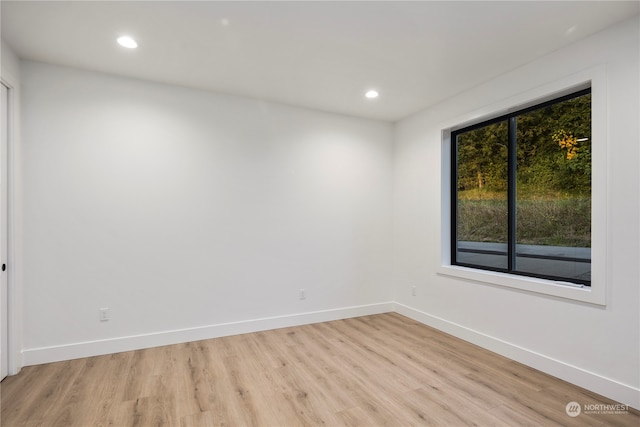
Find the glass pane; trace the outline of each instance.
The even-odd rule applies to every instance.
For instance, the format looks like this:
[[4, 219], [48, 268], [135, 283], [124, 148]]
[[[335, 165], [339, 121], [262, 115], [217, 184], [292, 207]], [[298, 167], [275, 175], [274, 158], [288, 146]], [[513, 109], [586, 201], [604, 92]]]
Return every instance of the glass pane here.
[[515, 271], [553, 277], [575, 282], [589, 282], [591, 272], [591, 96], [588, 94], [517, 116], [517, 145], [516, 248]]
[[507, 120], [462, 133], [457, 135], [458, 178], [457, 183], [457, 225], [456, 262], [460, 264], [476, 265], [496, 269], [507, 269], [508, 206], [507, 202], [508, 130]]

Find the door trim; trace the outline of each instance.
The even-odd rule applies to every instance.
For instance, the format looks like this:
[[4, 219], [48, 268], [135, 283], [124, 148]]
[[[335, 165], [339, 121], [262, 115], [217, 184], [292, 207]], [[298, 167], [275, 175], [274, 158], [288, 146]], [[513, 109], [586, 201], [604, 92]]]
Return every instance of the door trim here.
[[17, 206], [17, 186], [16, 161], [19, 144], [19, 83], [18, 77], [8, 74], [3, 69], [0, 78], [0, 83], [8, 88], [8, 135], [6, 161], [7, 194], [6, 199], [7, 207], [6, 211], [7, 217], [7, 256], [5, 262], [7, 266], [7, 278], [8, 340], [8, 375], [15, 375], [19, 373], [23, 365], [22, 354], [21, 314], [21, 288], [19, 284], [18, 266], [19, 260], [16, 256], [17, 250], [17, 238], [20, 234], [16, 219], [19, 218]]
[[8, 184], [8, 165], [7, 161], [10, 130], [12, 126], [10, 119], [10, 112], [9, 93], [11, 89], [1, 82], [0, 87], [2, 94], [2, 104], [0, 108], [2, 115], [2, 132], [0, 148], [0, 261], [2, 265], [0, 275], [0, 380], [4, 379], [9, 373], [9, 359], [12, 358], [9, 344], [10, 342], [9, 334], [10, 330], [8, 275], [6, 271], [5, 264], [8, 258]]

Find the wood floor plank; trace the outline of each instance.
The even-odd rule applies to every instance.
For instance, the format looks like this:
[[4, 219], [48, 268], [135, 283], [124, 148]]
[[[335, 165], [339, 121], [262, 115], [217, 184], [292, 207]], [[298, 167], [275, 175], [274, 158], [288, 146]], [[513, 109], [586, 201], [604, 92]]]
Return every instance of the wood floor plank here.
[[463, 397], [446, 389], [442, 390], [428, 389], [418, 389], [406, 395], [403, 403], [406, 409], [406, 413], [410, 413], [415, 414], [413, 425], [454, 426], [470, 425], [471, 426], [495, 426], [500, 424], [497, 419], [491, 415], [491, 413], [471, 403]]
[[221, 338], [24, 368], [19, 375], [6, 378], [0, 385], [0, 420], [3, 427], [106, 427], [283, 426], [517, 426], [639, 426], [640, 415], [632, 409], [624, 414], [584, 413], [573, 419], [566, 414], [565, 405], [572, 400], [585, 404], [613, 404], [611, 400], [562, 381], [397, 314], [389, 313]]
[[323, 394], [330, 403], [333, 411], [338, 412], [355, 406], [356, 402], [348, 391], [335, 380], [335, 376], [340, 375], [336, 370], [332, 356], [322, 352], [314, 341], [310, 341], [307, 345], [292, 347], [292, 352], [298, 361], [293, 363], [300, 365], [302, 369], [309, 377], [309, 382], [313, 383], [315, 387], [320, 389]]
[[492, 409], [490, 413], [501, 422], [501, 425], [510, 426], [535, 427], [543, 426], [548, 427], [563, 427], [563, 424], [559, 424], [540, 414], [528, 407], [519, 403], [501, 405]]
[[372, 414], [361, 407], [357, 406], [356, 407], [348, 408], [344, 410], [338, 412], [337, 415], [341, 422], [340, 424], [345, 426], [360, 427], [366, 427], [380, 425], [380, 421], [376, 418]]
[[[49, 414], [63, 402], [69, 389], [80, 372], [86, 360], [72, 362], [61, 362], [25, 368], [27, 378], [37, 377], [37, 382], [27, 382], [23, 385], [19, 380], [19, 376], [6, 378], [1, 385], [2, 411], [0, 415], [1, 420], [11, 420], [15, 417], [21, 423], [39, 423], [50, 418]], [[6, 398], [6, 402], [20, 402], [20, 404], [4, 404]], [[14, 393], [12, 387], [19, 388]]]

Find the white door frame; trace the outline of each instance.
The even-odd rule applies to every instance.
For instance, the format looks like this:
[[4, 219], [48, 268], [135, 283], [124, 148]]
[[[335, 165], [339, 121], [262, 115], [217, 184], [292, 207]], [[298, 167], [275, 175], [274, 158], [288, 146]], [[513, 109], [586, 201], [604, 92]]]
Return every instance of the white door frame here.
[[6, 169], [5, 178], [7, 182], [6, 210], [7, 218], [7, 255], [4, 261], [8, 269], [2, 274], [6, 274], [8, 300], [7, 298], [8, 320], [8, 375], [17, 375], [22, 367], [20, 323], [20, 295], [17, 283], [15, 250], [16, 246], [16, 225], [15, 221], [16, 207], [15, 202], [15, 155], [19, 131], [17, 118], [19, 105], [18, 89], [12, 82], [18, 80], [4, 74], [0, 78], [0, 83], [8, 88], [8, 138], [6, 150]]
[[0, 336], [1, 340], [0, 351], [0, 380], [4, 379], [9, 373], [9, 324], [8, 281], [6, 269], [6, 265], [8, 254], [8, 227], [7, 218], [8, 214], [7, 197], [7, 181], [8, 177], [7, 166], [7, 154], [8, 150], [10, 121], [9, 116], [9, 89], [4, 83], [0, 83], [0, 87], [2, 95], [2, 104], [0, 107], [0, 111], [2, 115], [2, 131], [0, 150], [0, 265], [2, 265], [0, 272]]

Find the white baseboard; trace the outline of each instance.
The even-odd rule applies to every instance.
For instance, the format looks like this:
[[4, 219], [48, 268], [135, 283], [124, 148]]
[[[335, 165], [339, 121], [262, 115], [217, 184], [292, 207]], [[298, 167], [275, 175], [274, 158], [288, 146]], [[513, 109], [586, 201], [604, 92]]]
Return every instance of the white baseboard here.
[[234, 322], [177, 330], [140, 335], [84, 342], [48, 347], [23, 350], [22, 355], [23, 366], [27, 366], [128, 351], [234, 335], [315, 323], [389, 312], [393, 311], [393, 302], [374, 304], [311, 312]]
[[[499, 354], [551, 375], [599, 394], [636, 409], [640, 409], [640, 389], [616, 381], [572, 365], [515, 345], [483, 333], [395, 302], [394, 311], [402, 315]], [[578, 402], [582, 404], [587, 404], [595, 402]]]

